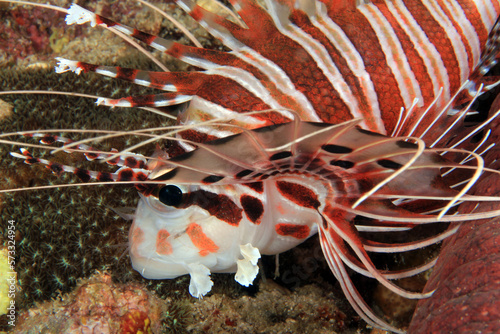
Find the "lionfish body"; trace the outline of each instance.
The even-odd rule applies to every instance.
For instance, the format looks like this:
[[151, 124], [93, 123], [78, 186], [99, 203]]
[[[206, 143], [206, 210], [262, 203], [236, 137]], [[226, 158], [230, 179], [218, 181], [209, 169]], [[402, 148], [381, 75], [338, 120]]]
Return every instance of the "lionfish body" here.
[[[398, 331], [377, 317], [361, 298], [349, 278], [345, 266], [375, 279], [393, 291], [410, 298], [420, 298], [426, 295], [404, 291], [389, 280], [410, 276], [429, 268], [431, 264], [400, 272], [381, 271], [372, 264], [368, 252], [400, 252], [422, 247], [443, 240], [450, 232], [425, 240], [403, 244], [386, 244], [371, 240], [366, 232], [399, 232], [427, 222], [467, 220], [461, 215], [447, 215], [448, 203], [456, 202], [457, 190], [452, 190], [442, 180], [440, 167], [460, 167], [424, 147], [439, 137], [439, 131], [461, 115], [459, 105], [470, 100], [487, 82], [482, 75], [496, 62], [496, 40], [486, 41], [500, 11], [500, 1], [375, 1], [357, 6], [351, 1], [303, 1], [267, 0], [265, 9], [248, 0], [230, 1], [239, 15], [238, 19], [228, 19], [209, 12], [189, 0], [178, 0], [178, 4], [232, 51], [223, 52], [182, 45], [137, 31], [73, 5], [66, 20], [69, 24], [90, 22], [119, 30], [202, 70], [188, 73], [151, 72], [95, 65], [61, 59], [57, 71], [91, 71], [167, 91], [159, 95], [99, 100], [103, 105], [129, 107], [134, 106], [164, 107], [190, 101], [189, 107], [178, 116], [184, 131], [177, 131], [177, 141], [189, 152], [171, 158], [163, 151], [144, 165], [139, 158], [122, 159], [117, 173], [87, 172], [36, 158], [23, 149], [23, 156], [28, 163], [43, 162], [55, 171], [70, 171], [87, 180], [93, 178], [103, 181], [137, 181], [141, 197], [130, 232], [130, 252], [134, 268], [147, 278], [162, 279], [191, 274], [190, 293], [200, 298], [211, 290], [210, 272], [236, 272], [236, 280], [245, 286], [251, 284], [258, 273], [257, 261], [261, 254], [276, 254], [290, 249], [319, 231], [321, 244], [327, 261], [355, 310], [372, 325]], [[110, 157], [103, 153], [98, 158]]]

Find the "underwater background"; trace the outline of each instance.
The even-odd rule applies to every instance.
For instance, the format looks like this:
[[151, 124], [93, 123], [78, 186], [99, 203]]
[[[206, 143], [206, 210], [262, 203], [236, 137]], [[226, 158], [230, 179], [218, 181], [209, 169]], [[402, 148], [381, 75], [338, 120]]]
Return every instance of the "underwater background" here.
[[[203, 299], [195, 299], [188, 292], [189, 276], [168, 280], [153, 281], [145, 279], [131, 267], [127, 252], [128, 229], [131, 223], [115, 213], [114, 209], [134, 208], [139, 198], [134, 188], [120, 185], [105, 185], [0, 193], [0, 246], [6, 242], [8, 220], [15, 220], [17, 290], [16, 295], [16, 327], [9, 326], [6, 315], [0, 316], [0, 330], [22, 333], [63, 333], [87, 330], [129, 333], [145, 332], [160, 333], [334, 333], [375, 333], [352, 310], [324, 259], [316, 235], [298, 247], [280, 255], [277, 276], [275, 257], [264, 257], [261, 262], [262, 270], [253, 286], [246, 288], [235, 282], [233, 274], [213, 274], [214, 285], [211, 293]], [[57, 56], [96, 64], [121, 66], [149, 70], [159, 69], [142, 54], [108, 31], [86, 25], [67, 27], [62, 13], [28, 6], [14, 6], [0, 3], [0, 91], [21, 90], [47, 90], [77, 92], [115, 98], [143, 94], [149, 90], [91, 73], [78, 75], [72, 73], [56, 74], [53, 70]], [[23, 130], [60, 129], [130, 130], [168, 125], [169, 119], [138, 109], [97, 107], [92, 99], [68, 96], [36, 94], [0, 95], [0, 127], [4, 133]], [[79, 1], [81, 6], [143, 31], [185, 43], [190, 43], [173, 25], [150, 9], [133, 1]], [[29, 166], [8, 154], [20, 148], [2, 144], [0, 148], [0, 190], [41, 185], [79, 183], [72, 175], [55, 176], [42, 165]], [[353, 279], [366, 300], [377, 311], [403, 327], [408, 325], [415, 303], [393, 295], [371, 280], [355, 274]], [[158, 2], [156, 5], [180, 20], [207, 48], [224, 49], [222, 45], [209, 35], [175, 5]], [[85, 168], [97, 170], [113, 170], [105, 164], [87, 162], [82, 154], [66, 154], [61, 152], [50, 157], [54, 161], [71, 165], [84, 164]], [[122, 149], [137, 142], [138, 138], [120, 138], [91, 144], [101, 150]], [[395, 254], [392, 265], [415, 262], [436, 254], [436, 248], [403, 258]], [[156, 52], [152, 53], [172, 70], [189, 70], [193, 68]], [[426, 282], [426, 274], [403, 282], [403, 287], [412, 290], [420, 290]], [[77, 140], [84, 136], [62, 131], [61, 135]], [[51, 1], [51, 3], [67, 8], [70, 1]], [[49, 157], [48, 150], [33, 150], [43, 157]], [[150, 147], [137, 153], [151, 154], [155, 147]]]

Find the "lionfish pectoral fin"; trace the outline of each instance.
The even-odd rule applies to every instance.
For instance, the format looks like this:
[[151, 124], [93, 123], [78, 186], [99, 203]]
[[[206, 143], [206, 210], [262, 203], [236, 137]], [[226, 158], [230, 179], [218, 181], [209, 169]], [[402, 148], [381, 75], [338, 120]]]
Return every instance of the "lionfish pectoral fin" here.
[[[256, 176], [270, 175], [281, 170], [300, 169], [305, 169], [322, 149], [320, 144], [341, 136], [352, 129], [360, 120], [354, 120], [334, 125], [329, 124], [304, 122], [297, 118], [291, 122], [249, 130], [240, 128], [241, 133], [203, 143], [197, 143], [198, 149], [167, 160], [168, 166], [160, 166], [151, 173], [150, 178], [160, 181], [168, 181], [177, 183], [204, 184], [214, 184], [245, 183], [257, 181]], [[351, 151], [346, 147], [335, 146], [335, 149]], [[332, 145], [323, 145], [323, 149], [332, 150]]]
[[[233, 50], [239, 50], [244, 46], [242, 37], [249, 34], [254, 38], [259, 37], [261, 38], [265, 36], [260, 36], [250, 28], [258, 27], [258, 31], [262, 31], [263, 20], [268, 17], [267, 13], [253, 3], [248, 1], [231, 1], [232, 4], [237, 6], [237, 11], [240, 16], [238, 24], [234, 23], [223, 17], [213, 12], [207, 10], [190, 0], [176, 0], [176, 3], [187, 13], [204, 27], [210, 34], [223, 42], [223, 44]], [[260, 26], [257, 26], [253, 21], [258, 22]], [[250, 10], [252, 16], [247, 16]], [[247, 27], [243, 26], [245, 23]]]
[[[340, 284], [343, 291], [350, 304], [361, 318], [362, 318], [369, 324], [375, 327], [379, 327], [397, 333], [404, 333], [404, 332], [395, 327], [392, 326], [379, 317], [367, 304], [354, 285], [349, 276], [344, 265], [344, 261], [341, 257], [335, 246], [343, 243], [342, 238], [332, 235], [328, 237], [326, 235], [327, 231], [320, 229], [319, 233], [321, 246], [329, 267]], [[331, 239], [332, 238], [337, 238], [337, 243]]]
[[132, 96], [118, 99], [102, 98], [97, 99], [96, 104], [111, 107], [123, 107], [127, 108], [136, 107], [154, 107], [158, 108], [172, 106], [181, 104], [190, 101], [193, 97], [189, 95], [181, 95], [177, 93], [170, 93], [165, 93], [152, 95], [148, 95]]
[[173, 42], [129, 27], [111, 20], [105, 17], [96, 14], [76, 4], [72, 4], [68, 10], [68, 13], [65, 20], [67, 25], [77, 24], [79, 25], [87, 23], [90, 23], [92, 27], [99, 25], [108, 28], [112, 28], [126, 35], [137, 39], [149, 45], [159, 51], [164, 52], [172, 46]]
[[164, 107], [181, 104], [192, 99], [191, 93], [195, 92], [199, 84], [195, 80], [191, 80], [191, 86], [185, 83], [192, 77], [188, 74], [183, 82], [185, 85], [182, 87], [178, 84], [173, 83], [171, 77], [175, 77], [174, 73], [155, 72], [143, 71], [118, 67], [102, 66], [76, 61], [66, 59], [57, 57], [58, 62], [55, 69], [57, 73], [63, 73], [71, 71], [77, 74], [91, 72], [114, 78], [118, 78], [132, 82], [139, 85], [165, 90], [170, 92], [151, 95], [134, 96], [116, 99], [104, 98], [98, 98], [95, 104], [112, 107]]
[[80, 178], [85, 183], [89, 182], [92, 180], [103, 182], [112, 182], [145, 181], [150, 171], [140, 168], [131, 168], [123, 166], [114, 173], [106, 172], [98, 172], [62, 164], [49, 160], [34, 157], [27, 149], [21, 148], [20, 150], [22, 154], [15, 152], [9, 153], [16, 158], [24, 159], [25, 164], [30, 164], [40, 163], [44, 165], [58, 176], [59, 176], [64, 172], [73, 174]]
[[[326, 245], [330, 244], [330, 247], [334, 247], [341, 258], [345, 259], [349, 258], [347, 247], [338, 247], [344, 243], [348, 244], [363, 266], [360, 270], [365, 270], [380, 283], [393, 292], [403, 297], [410, 299], [419, 299], [428, 297], [430, 294], [411, 292], [403, 289], [391, 282], [382, 274], [380, 270], [375, 267], [364, 247], [364, 242], [351, 220], [345, 219], [352, 214], [342, 213], [340, 209], [327, 205], [323, 211], [323, 216], [326, 220], [328, 224], [319, 228], [325, 229], [324, 233], [326, 237]], [[344, 241], [339, 243], [340, 238]]]
[[237, 261], [237, 271], [235, 275], [235, 280], [242, 285], [247, 287], [253, 283], [258, 274], [259, 268], [257, 264], [260, 258], [260, 254], [259, 249], [254, 247], [249, 243], [245, 245], [240, 245], [240, 252], [243, 257], [244, 258]]
[[213, 286], [213, 282], [210, 278], [211, 273], [209, 268], [199, 263], [186, 264], [190, 276], [190, 280], [189, 291], [192, 296], [197, 298], [201, 298], [209, 292]]

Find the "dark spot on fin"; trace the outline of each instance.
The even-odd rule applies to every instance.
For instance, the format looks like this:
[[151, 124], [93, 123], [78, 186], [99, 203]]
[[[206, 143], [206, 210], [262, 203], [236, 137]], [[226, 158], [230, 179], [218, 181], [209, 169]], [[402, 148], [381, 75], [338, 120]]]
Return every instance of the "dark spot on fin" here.
[[352, 222], [356, 225], [373, 225], [374, 219], [372, 218], [367, 217], [359, 215], [357, 215], [353, 218]]
[[171, 161], [182, 161], [187, 159], [193, 156], [193, 154], [197, 151], [195, 150], [191, 151], [190, 151], [169, 159]]
[[48, 134], [44, 136], [41, 140], [44, 144], [49, 145], [53, 144], [55, 141], [55, 140], [54, 136]]
[[96, 179], [101, 182], [110, 182], [114, 181], [112, 177], [112, 174], [107, 172], [100, 172], [97, 176], [97, 178]]
[[246, 170], [243, 170], [239, 172], [234, 176], [237, 178], [242, 178], [252, 173], [253, 171], [248, 169], [244, 169]]
[[398, 140], [396, 143], [397, 146], [401, 148], [416, 149], [418, 148], [418, 145], [414, 143], [405, 141], [403, 140]]
[[76, 168], [73, 173], [79, 178], [83, 181], [86, 182], [87, 182], [91, 179], [89, 171], [84, 169]]
[[332, 160], [330, 163], [330, 165], [340, 167], [344, 169], [349, 169], [353, 167], [354, 167], [355, 164], [353, 162], [344, 160]]
[[282, 151], [284, 152], [279, 152], [273, 155], [268, 159], [271, 161], [280, 160], [292, 156], [292, 153], [288, 151]]
[[214, 183], [219, 181], [225, 178], [224, 177], [224, 176], [211, 175], [206, 177], [202, 180], [203, 183], [208, 184]]
[[60, 176], [64, 170], [62, 165], [58, 163], [54, 162], [51, 162], [48, 166], [48, 168], [54, 172], [57, 176]]
[[384, 159], [383, 160], [379, 160], [378, 159], [377, 164], [385, 168], [396, 170], [400, 169], [402, 166], [402, 165], [396, 162], [390, 160]]
[[285, 223], [280, 223], [275, 226], [276, 232], [278, 234], [284, 236], [289, 236], [293, 237], [297, 239], [304, 239], [308, 237], [310, 233], [310, 227], [306, 225], [300, 225]]
[[125, 68], [119, 67], [117, 73], [117, 78], [124, 79], [132, 80], [136, 77], [137, 73], [137, 70], [128, 68]]
[[239, 135], [233, 135], [225, 137], [224, 137], [206, 142], [205, 144], [216, 146], [217, 145], [221, 145], [226, 143], [232, 140]]
[[125, 158], [124, 165], [131, 168], [139, 168], [139, 161], [134, 158], [129, 156]]
[[154, 179], [156, 181], [164, 181], [169, 180], [173, 178], [174, 178], [177, 173], [177, 168], [174, 169]]
[[134, 178], [134, 172], [130, 169], [122, 169], [118, 174], [118, 181], [132, 181]]
[[351, 153], [353, 150], [350, 148], [343, 146], [336, 145], [330, 144], [326, 144], [322, 146], [322, 149], [330, 153], [335, 154], [342, 154]]

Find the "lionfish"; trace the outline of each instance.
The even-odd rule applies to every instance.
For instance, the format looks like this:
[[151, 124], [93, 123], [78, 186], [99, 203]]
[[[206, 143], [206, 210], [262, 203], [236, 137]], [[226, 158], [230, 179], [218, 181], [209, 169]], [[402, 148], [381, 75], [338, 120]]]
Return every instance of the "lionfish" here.
[[177, 143], [173, 152], [157, 149], [152, 158], [130, 153], [131, 148], [121, 152], [103, 152], [82, 143], [51, 134], [31, 132], [26, 136], [40, 138], [43, 144], [62, 143], [61, 151], [83, 150], [88, 160], [102, 160], [119, 167], [114, 173], [90, 171], [35, 157], [25, 148], [11, 154], [29, 164], [42, 163], [56, 173], [71, 172], [84, 181], [134, 183], [141, 196], [128, 237], [132, 266], [148, 279], [166, 279], [190, 274], [190, 294], [200, 298], [212, 290], [211, 272], [236, 273], [235, 280], [248, 287], [258, 275], [258, 260], [262, 254], [277, 254], [292, 248], [318, 232], [324, 257], [356, 312], [370, 325], [396, 332], [402, 332], [377, 316], [365, 302], [350, 279], [347, 268], [374, 279], [393, 292], [408, 298], [424, 298], [431, 294], [406, 291], [391, 281], [427, 271], [436, 261], [401, 271], [381, 270], [374, 265], [369, 253], [401, 253], [435, 244], [457, 231], [455, 227], [425, 239], [403, 243], [383, 243], [372, 237], [379, 232], [406, 232], [421, 224], [457, 222], [494, 217], [500, 212], [460, 212], [460, 202], [498, 201], [498, 198], [467, 195], [483, 172], [488, 171], [478, 151], [487, 140], [487, 136], [475, 147], [470, 139], [486, 129], [497, 113], [474, 127], [464, 127], [466, 117], [474, 112], [473, 101], [497, 84], [497, 78], [484, 76], [497, 62], [500, 0], [443, 0], [375, 0], [362, 3], [346, 0], [320, 0], [316, 1], [264, 0], [265, 8], [250, 0], [229, 0], [233, 10], [210, 11], [190, 0], [176, 0], [177, 4], [231, 51], [227, 52], [184, 45], [130, 28], [74, 4], [67, 10], [66, 23], [98, 25], [126, 35], [200, 69], [192, 72], [157, 72], [97, 65], [59, 58], [56, 72], [93, 72], [165, 91], [161, 94], [114, 99], [102, 98], [96, 103], [112, 107], [148, 107], [157, 109], [189, 103], [177, 116], [178, 124], [144, 141], [143, 145], [166, 138]]

